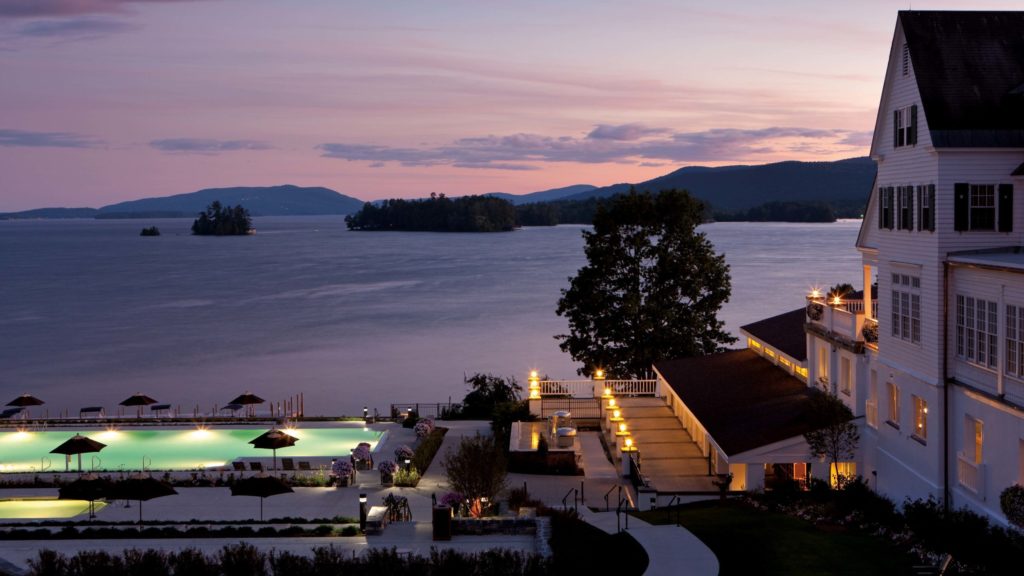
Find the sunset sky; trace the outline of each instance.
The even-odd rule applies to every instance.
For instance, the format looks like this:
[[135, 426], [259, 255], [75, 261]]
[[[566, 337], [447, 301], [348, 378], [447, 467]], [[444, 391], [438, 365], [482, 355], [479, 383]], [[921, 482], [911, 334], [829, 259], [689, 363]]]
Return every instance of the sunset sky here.
[[[607, 2], [592, 0], [497, 1], [183, 0], [0, 0], [0, 212], [48, 206], [99, 206], [123, 200], [180, 193], [215, 186], [292, 184], [325, 186], [361, 199], [493, 192], [524, 193], [579, 183], [600, 185], [649, 179], [688, 164], [762, 163], [786, 159], [829, 160], [866, 154], [897, 10], [909, 8], [907, 1], [653, 1]], [[1016, 9], [1019, 1], [913, 2], [914, 9]]]

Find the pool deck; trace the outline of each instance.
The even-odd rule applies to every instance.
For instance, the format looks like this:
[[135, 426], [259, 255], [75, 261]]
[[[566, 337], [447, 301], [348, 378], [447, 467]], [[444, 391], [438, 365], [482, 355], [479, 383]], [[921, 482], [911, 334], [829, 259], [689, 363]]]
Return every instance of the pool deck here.
[[[288, 550], [295, 553], [310, 554], [313, 548], [330, 545], [357, 554], [369, 548], [394, 548], [403, 553], [423, 554], [434, 548], [471, 552], [495, 548], [503, 548], [528, 552], [536, 551], [534, 537], [499, 534], [486, 536], [455, 536], [450, 542], [433, 542], [431, 536], [431, 495], [441, 496], [447, 489], [440, 461], [447, 451], [455, 448], [463, 437], [490, 433], [488, 422], [455, 421], [438, 423], [450, 429], [436, 457], [416, 488], [380, 487], [378, 471], [358, 472], [356, 485], [343, 488], [294, 488], [296, 492], [264, 499], [264, 517], [268, 519], [287, 517], [323, 518], [337, 516], [358, 517], [358, 494], [366, 493], [369, 505], [379, 504], [386, 495], [393, 492], [408, 498], [414, 522], [392, 523], [380, 535], [322, 538], [63, 540], [59, 541], [0, 541], [0, 558], [22, 568], [42, 549], [55, 548], [68, 555], [83, 549], [115, 552], [132, 548], [180, 549], [190, 547], [213, 553], [225, 545], [245, 541], [264, 549]], [[561, 506], [566, 495], [583, 487], [586, 506], [604, 510], [604, 494], [624, 483], [606, 458], [595, 433], [581, 433], [578, 439], [586, 474], [582, 476], [549, 476], [509, 474], [508, 487], [527, 485], [530, 495], [552, 506]], [[244, 521], [259, 518], [259, 501], [252, 497], [231, 497], [228, 488], [178, 488], [179, 495], [144, 502], [143, 517], [147, 523], [202, 521]], [[699, 558], [706, 559], [710, 551], [687, 531], [673, 526], [632, 529], [640, 524], [631, 519], [631, 531], [651, 557], [650, 575], [668, 573], [665, 569]], [[413, 431], [392, 424], [376, 453], [387, 459], [400, 444], [415, 444]], [[132, 521], [138, 518], [137, 502], [128, 509], [121, 502], [109, 505], [97, 514], [100, 521]], [[0, 497], [55, 495], [56, 489], [0, 489]], [[685, 573], [700, 576], [717, 574], [717, 563], [700, 561]], [[602, 528], [607, 516], [585, 512], [587, 519]]]

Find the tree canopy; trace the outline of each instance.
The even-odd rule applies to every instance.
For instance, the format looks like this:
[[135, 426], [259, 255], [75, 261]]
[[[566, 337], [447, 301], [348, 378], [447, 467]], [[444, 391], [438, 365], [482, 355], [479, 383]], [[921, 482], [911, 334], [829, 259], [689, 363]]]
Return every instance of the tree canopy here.
[[245, 208], [239, 205], [233, 207], [229, 205], [225, 207], [218, 201], [214, 201], [207, 207], [206, 211], [200, 213], [192, 226], [192, 234], [197, 235], [243, 235], [248, 234], [253, 230], [250, 213]]
[[838, 483], [842, 484], [846, 479], [839, 477], [838, 470], [838, 463], [853, 458], [860, 438], [857, 426], [853, 422], [853, 413], [840, 399], [828, 392], [819, 392], [812, 395], [810, 413], [814, 417], [817, 430], [803, 434], [812, 455], [825, 458], [829, 461], [830, 469], [837, 478]]
[[583, 364], [578, 373], [589, 376], [597, 367], [616, 377], [640, 377], [648, 373], [656, 360], [711, 354], [736, 340], [725, 331], [716, 314], [730, 296], [731, 288], [728, 266], [703, 233], [696, 230], [703, 220], [704, 206], [684, 191], [671, 190], [656, 194], [629, 192], [597, 207], [592, 230], [583, 231], [587, 263], [570, 282], [558, 304], [557, 313], [569, 321], [569, 334], [558, 335], [561, 349]]
[[349, 230], [435, 231], [468, 232], [492, 232], [513, 230], [516, 225], [516, 209], [510, 202], [499, 198], [480, 196], [468, 196], [452, 199], [443, 195], [431, 194], [430, 198], [419, 200], [389, 199], [377, 204], [367, 202], [359, 212], [346, 216], [345, 221]]

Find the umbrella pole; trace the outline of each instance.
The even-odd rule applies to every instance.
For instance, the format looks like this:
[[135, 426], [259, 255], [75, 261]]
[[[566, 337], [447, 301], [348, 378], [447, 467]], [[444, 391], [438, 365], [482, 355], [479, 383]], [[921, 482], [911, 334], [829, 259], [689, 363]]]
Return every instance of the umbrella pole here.
[[276, 448], [274, 448], [273, 451], [273, 457], [272, 470], [275, 471], [277, 470], [276, 465]]
[[139, 521], [140, 527], [142, 524], [142, 500], [139, 500]]
[[263, 502], [264, 498], [262, 496], [260, 499], [260, 521], [262, 524], [263, 520]]
[[81, 475], [82, 472], [82, 456], [80, 452], [78, 455], [78, 470]]

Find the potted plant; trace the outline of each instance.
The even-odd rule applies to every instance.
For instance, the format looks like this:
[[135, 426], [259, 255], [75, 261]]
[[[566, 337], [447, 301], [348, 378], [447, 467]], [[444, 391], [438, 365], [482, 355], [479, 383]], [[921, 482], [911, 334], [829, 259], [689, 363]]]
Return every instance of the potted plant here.
[[352, 450], [352, 459], [356, 469], [359, 470], [371, 470], [373, 465], [369, 445], [365, 443], [360, 443], [357, 447]]
[[332, 466], [332, 475], [336, 478], [336, 487], [345, 487], [351, 484], [355, 471], [353, 465], [348, 460], [342, 459], [337, 459]]
[[378, 464], [378, 468], [381, 478], [381, 484], [386, 485], [391, 485], [394, 481], [394, 475], [398, 468], [397, 464], [395, 462], [388, 460], [383, 460]]

